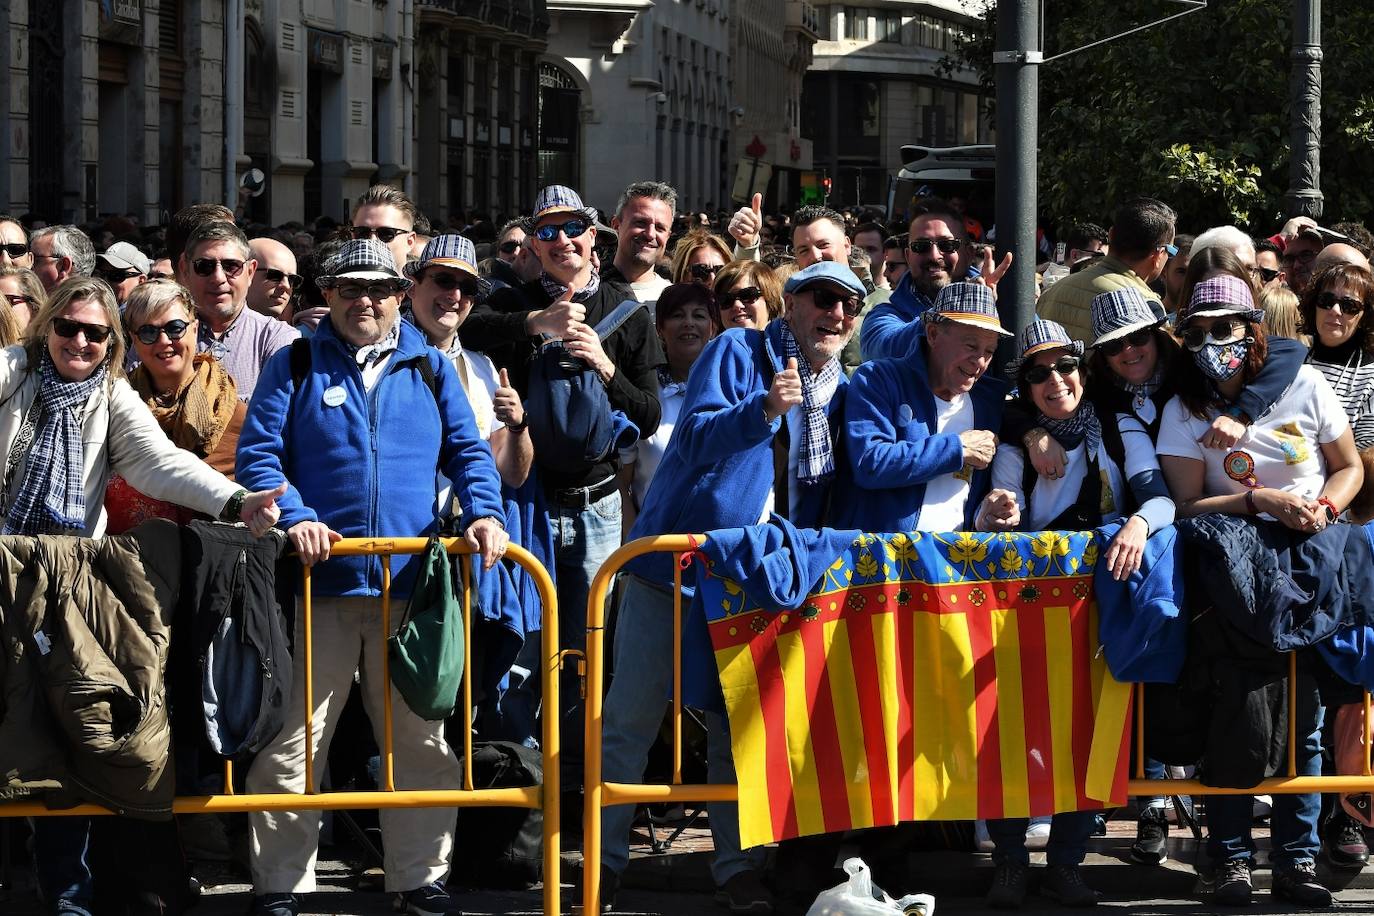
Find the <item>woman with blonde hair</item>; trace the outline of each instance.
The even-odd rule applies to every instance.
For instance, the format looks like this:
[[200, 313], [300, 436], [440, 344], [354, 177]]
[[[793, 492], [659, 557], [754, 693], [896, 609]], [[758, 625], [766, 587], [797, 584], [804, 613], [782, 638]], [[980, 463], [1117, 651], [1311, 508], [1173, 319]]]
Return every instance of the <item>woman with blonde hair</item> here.
[[1301, 319], [1298, 296], [1286, 287], [1279, 286], [1262, 288], [1258, 298], [1258, 303], [1265, 316], [1264, 320], [1268, 334], [1272, 337], [1282, 337], [1300, 341], [1306, 345], [1310, 338], [1300, 330]]
[[732, 260], [732, 251], [721, 237], [703, 229], [694, 229], [680, 238], [674, 248], [671, 264], [672, 283], [696, 283], [709, 289], [714, 285], [718, 272]]
[[4, 295], [6, 307], [0, 309], [0, 346], [6, 346], [18, 342], [33, 316], [42, 306], [46, 300], [46, 292], [40, 280], [32, 270], [22, 267], [6, 266], [0, 268], [0, 295]]

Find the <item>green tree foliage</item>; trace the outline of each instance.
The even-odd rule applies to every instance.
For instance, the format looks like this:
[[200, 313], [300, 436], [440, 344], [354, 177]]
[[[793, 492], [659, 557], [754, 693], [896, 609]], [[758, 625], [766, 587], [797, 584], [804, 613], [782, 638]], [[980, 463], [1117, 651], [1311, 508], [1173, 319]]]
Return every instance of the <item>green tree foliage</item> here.
[[[1040, 68], [1039, 210], [1059, 226], [1082, 218], [1105, 223], [1116, 202], [1141, 194], [1161, 197], [1180, 211], [1180, 228], [1192, 231], [1231, 222], [1261, 234], [1275, 231], [1284, 216], [1283, 198], [1289, 183], [1289, 95], [1292, 3], [1287, 0], [1213, 0], [1207, 10], [1047, 64]], [[1323, 0], [1322, 190], [1325, 196], [1324, 222], [1367, 221], [1374, 212], [1374, 41], [1374, 4], [1366, 0]], [[1045, 6], [1045, 56], [1085, 44], [1180, 9], [1161, 0], [1058, 0]], [[995, 1], [986, 0], [982, 12], [985, 25], [947, 66], [973, 66], [991, 94]]]

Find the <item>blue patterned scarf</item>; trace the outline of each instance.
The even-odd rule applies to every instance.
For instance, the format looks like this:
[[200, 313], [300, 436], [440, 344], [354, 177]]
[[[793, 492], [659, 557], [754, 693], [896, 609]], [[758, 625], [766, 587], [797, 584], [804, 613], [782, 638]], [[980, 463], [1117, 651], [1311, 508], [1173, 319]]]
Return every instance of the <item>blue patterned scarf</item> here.
[[838, 359], [830, 359], [818, 373], [813, 374], [810, 362], [802, 353], [788, 323], [784, 320], [780, 326], [785, 358], [796, 358], [803, 391], [803, 419], [800, 444], [797, 477], [803, 483], [812, 484], [829, 479], [834, 473], [833, 449], [826, 409], [838, 386], [841, 369]]
[[[592, 271], [586, 286], [573, 292], [572, 300], [578, 302], [584, 302], [591, 298], [599, 289], [600, 277], [596, 271]], [[549, 296], [551, 300], [556, 301], [560, 298], [567, 287], [552, 278], [546, 273], [541, 273], [539, 279], [542, 287]]]
[[1098, 455], [1101, 444], [1101, 426], [1092, 402], [1084, 400], [1073, 416], [1063, 420], [1053, 419], [1041, 413], [1037, 422], [1066, 450], [1071, 450], [1086, 440], [1088, 444], [1088, 453], [1089, 457]]
[[84, 450], [78, 411], [107, 379], [107, 361], [83, 382], [68, 382], [58, 375], [49, 355], [45, 349], [39, 370], [40, 386], [37, 397], [41, 408], [33, 443], [27, 456], [24, 476], [0, 533], [26, 535], [55, 534], [85, 531], [86, 503], [84, 489]]

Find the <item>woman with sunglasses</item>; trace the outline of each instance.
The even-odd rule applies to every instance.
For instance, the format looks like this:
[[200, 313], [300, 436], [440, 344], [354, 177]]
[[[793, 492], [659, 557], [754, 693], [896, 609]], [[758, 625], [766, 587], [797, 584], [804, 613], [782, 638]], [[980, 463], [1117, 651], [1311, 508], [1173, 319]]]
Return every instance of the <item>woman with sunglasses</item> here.
[[674, 248], [670, 271], [673, 283], [695, 283], [708, 289], [712, 289], [719, 271], [732, 260], [732, 253], [723, 238], [703, 229], [693, 229], [679, 239]]
[[1299, 305], [1301, 329], [1312, 336], [1312, 344], [1308, 362], [1320, 371], [1341, 401], [1351, 424], [1357, 450], [1364, 451], [1374, 445], [1374, 308], [1374, 278], [1367, 269], [1351, 264], [1337, 263], [1315, 274]]
[[[976, 516], [978, 530], [1084, 530], [1115, 521], [1124, 522], [1107, 547], [1102, 560], [1116, 580], [1124, 580], [1139, 568], [1147, 537], [1172, 523], [1175, 509], [1161, 478], [1152, 441], [1140, 423], [1121, 417], [1101, 417], [1086, 395], [1082, 342], [1071, 339], [1062, 325], [1040, 319], [1027, 326], [1018, 337], [1018, 356], [1007, 369], [1017, 382], [1017, 399], [1025, 410], [1032, 411], [1068, 453], [1067, 473], [1055, 480], [1038, 477], [1019, 446], [999, 444], [992, 465], [992, 487]], [[1079, 870], [1095, 820], [1091, 810], [1056, 813], [1051, 820], [1047, 852], [1048, 871], [1040, 893], [1071, 907], [1095, 905], [1098, 895], [1083, 882]], [[993, 906], [1018, 906], [1024, 893], [1026, 818], [989, 821], [988, 830], [998, 851], [999, 871], [988, 899]]]
[[771, 267], [761, 261], [739, 260], [728, 263], [717, 275], [714, 287], [714, 295], [721, 321], [725, 328], [743, 327], [761, 330], [770, 322], [782, 314], [782, 281]]
[[31, 270], [21, 267], [0, 267], [0, 296], [4, 297], [4, 307], [0, 309], [0, 346], [7, 346], [19, 341], [25, 329], [46, 298], [46, 293], [39, 278]]
[[409, 307], [405, 317], [424, 333], [430, 345], [444, 352], [456, 369], [474, 414], [479, 432], [488, 442], [504, 485], [516, 490], [526, 481], [533, 461], [533, 446], [527, 430], [527, 421], [520, 397], [509, 382], [505, 369], [498, 372], [490, 357], [464, 348], [457, 334], [476, 303], [487, 295], [489, 284], [478, 276], [474, 246], [468, 238], [457, 235], [440, 235], [427, 242], [418, 260], [408, 262], [402, 270], [415, 282], [408, 291]]
[[[101, 280], [75, 276], [58, 285], [30, 324], [24, 345], [0, 349], [0, 510], [4, 515], [3, 534], [101, 537], [108, 531], [104, 497], [109, 479], [117, 473], [143, 493], [225, 521], [243, 521], [259, 537], [275, 524], [280, 514], [275, 501], [286, 488], [249, 494], [193, 454], [173, 443], [124, 377], [124, 341], [120, 316], [110, 287]], [[52, 912], [92, 913], [93, 883], [84, 853], [90, 842], [90, 818], [38, 818], [34, 825], [35, 868], [42, 892]], [[141, 837], [161, 861], [180, 861], [175, 838], [148, 829]]]
[[[238, 398], [236, 383], [210, 353], [196, 354], [197, 322], [188, 291], [173, 281], [148, 281], [136, 287], [126, 302], [124, 316], [138, 364], [129, 377], [129, 382], [172, 442], [203, 461], [232, 480], [237, 443], [247, 405]], [[112, 475], [104, 496], [110, 534], [125, 532], [148, 518], [164, 517], [185, 525], [196, 513], [177, 505], [147, 496], [129, 484], [121, 474]]]
[[[1336, 521], [1360, 487], [1363, 475], [1349, 420], [1338, 398], [1316, 368], [1305, 365], [1272, 407], [1250, 425], [1239, 442], [1230, 450], [1207, 449], [1200, 441], [1213, 418], [1233, 407], [1242, 388], [1270, 358], [1268, 337], [1248, 283], [1224, 274], [1197, 283], [1178, 328], [1186, 356], [1178, 362], [1177, 396], [1166, 406], [1157, 445], [1161, 466], [1183, 519], [1211, 513], [1260, 517], [1261, 527], [1279, 525], [1300, 535], [1297, 544]], [[1275, 895], [1305, 906], [1328, 906], [1332, 895], [1316, 880], [1313, 862], [1318, 850], [1319, 795], [1310, 794], [1275, 796], [1271, 824], [1271, 854]], [[1251, 833], [1252, 797], [1228, 794], [1208, 799], [1209, 855], [1218, 864], [1213, 901], [1229, 905], [1248, 904], [1251, 894], [1250, 867], [1254, 849]], [[1311, 678], [1303, 664], [1298, 686], [1299, 720], [1296, 724], [1298, 776], [1319, 774], [1322, 711]], [[1232, 658], [1217, 656], [1210, 660], [1212, 671], [1234, 666]], [[1251, 619], [1264, 613], [1261, 607], [1228, 609]], [[1287, 670], [1287, 663], [1276, 655], [1275, 669]]]

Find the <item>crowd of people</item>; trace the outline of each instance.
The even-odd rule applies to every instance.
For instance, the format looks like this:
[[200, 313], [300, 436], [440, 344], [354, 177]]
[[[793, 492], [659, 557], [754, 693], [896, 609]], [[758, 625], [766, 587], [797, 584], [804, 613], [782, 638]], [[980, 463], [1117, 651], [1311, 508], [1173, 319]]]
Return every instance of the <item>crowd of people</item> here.
[[[563, 650], [585, 649], [584, 610], [594, 574], [627, 539], [760, 524], [776, 514], [799, 526], [886, 531], [1078, 530], [1119, 523], [1100, 560], [1118, 581], [1136, 575], [1159, 533], [1198, 515], [1240, 516], [1303, 540], [1374, 516], [1374, 295], [1369, 232], [1296, 218], [1265, 239], [1226, 225], [1185, 236], [1168, 204], [1145, 197], [1122, 202], [1109, 227], [1075, 225], [1038, 271], [1037, 319], [1025, 328], [1004, 327], [995, 296], [1012, 256], [996, 262], [977, 222], [939, 198], [919, 199], [903, 223], [816, 206], [765, 216], [758, 197], [732, 214], [680, 214], [670, 185], [644, 180], [628, 185], [606, 220], [567, 186], [542, 188], [531, 211], [497, 227], [486, 218], [435, 233], [402, 191], [378, 184], [357, 200], [347, 224], [249, 226], [223, 206], [191, 205], [154, 233], [121, 219], [83, 229], [0, 216], [0, 415], [5, 473], [0, 499], [7, 534], [119, 535], [147, 518], [215, 518], [283, 531], [302, 564], [314, 566], [314, 734], [307, 736], [303, 663], [298, 657], [285, 726], [246, 771], [249, 792], [303, 791], [306, 740], [325, 758], [355, 678], [379, 745], [385, 689], [375, 614], [384, 573], [374, 558], [330, 556], [338, 538], [461, 533], [493, 572], [511, 540], [539, 555], [557, 583]], [[671, 678], [673, 566], [665, 554], [633, 560], [621, 580], [612, 636], [614, 670], [604, 708], [604, 779], [639, 782], [661, 727]], [[537, 746], [541, 715], [560, 718], [565, 811], [580, 812], [583, 719], [575, 666], [564, 665], [561, 709], [540, 710], [538, 622], [505, 607], [482, 607], [484, 615], [527, 622], [483, 692], [478, 734]], [[1332, 903], [1313, 866], [1322, 848], [1333, 866], [1360, 868], [1369, 858], [1359, 824], [1339, 804], [1323, 819], [1317, 794], [1273, 800], [1274, 895], [1308, 907]], [[455, 818], [449, 808], [383, 812], [386, 887], [405, 913], [444, 914]], [[269, 810], [250, 816], [254, 909], [261, 916], [295, 916], [314, 885], [320, 814]], [[57, 817], [34, 822], [34, 865], [51, 912], [79, 916], [93, 913], [89, 821]], [[785, 907], [760, 849], [741, 849], [733, 803], [709, 806], [718, 901], [732, 912], [766, 914]], [[1223, 796], [1206, 805], [1216, 904], [1249, 903], [1254, 852], [1249, 797]], [[457, 787], [458, 765], [442, 724], [414, 715], [399, 698], [392, 704], [397, 788]], [[1040, 894], [1071, 907], [1098, 902], [1079, 870], [1095, 820], [1091, 811], [1054, 815]], [[1026, 820], [986, 824], [996, 865], [990, 904], [1019, 908], [1029, 883]], [[1300, 668], [1299, 773], [1322, 772], [1325, 709], [1313, 660]], [[602, 901], [610, 906], [628, 860], [632, 805], [603, 812]], [[1149, 866], [1167, 857], [1166, 799], [1142, 799], [1133, 858]], [[706, 710], [709, 781], [733, 782], [728, 721]], [[396, 558], [392, 594], [407, 595], [416, 564]], [[1009, 343], [1014, 359], [995, 368], [996, 353]]]

